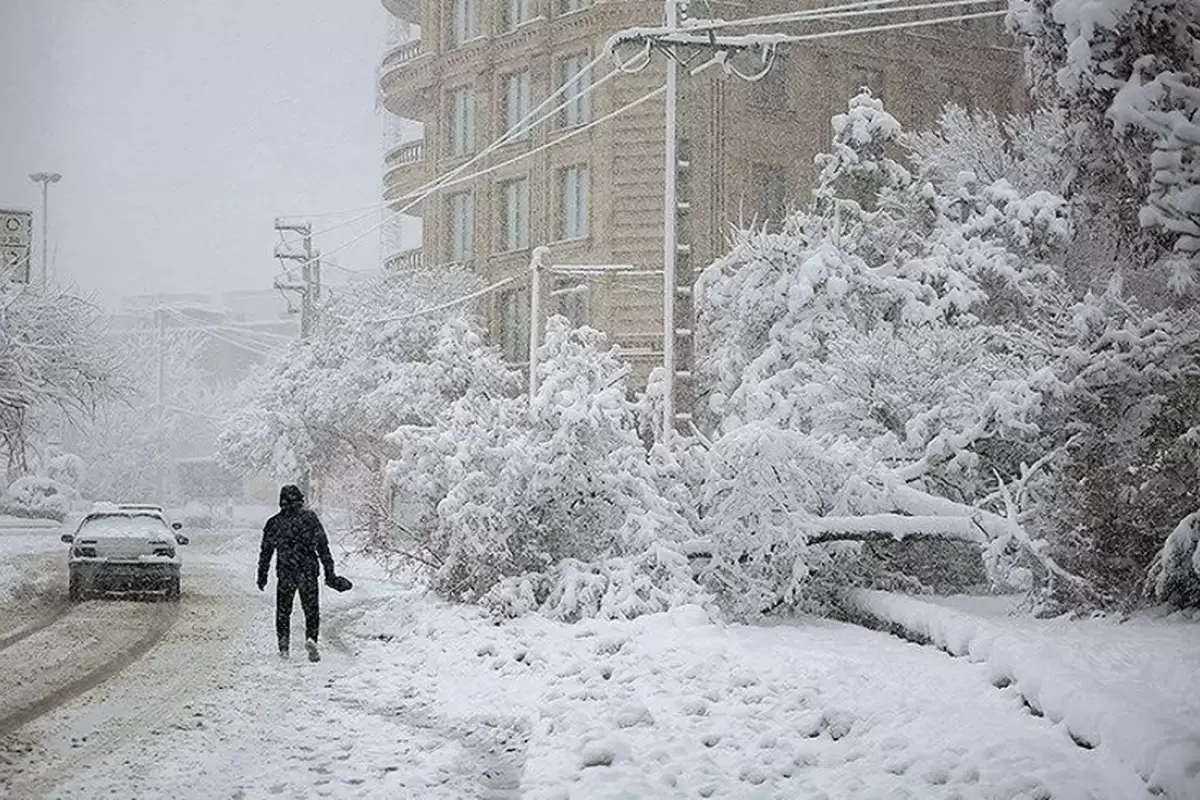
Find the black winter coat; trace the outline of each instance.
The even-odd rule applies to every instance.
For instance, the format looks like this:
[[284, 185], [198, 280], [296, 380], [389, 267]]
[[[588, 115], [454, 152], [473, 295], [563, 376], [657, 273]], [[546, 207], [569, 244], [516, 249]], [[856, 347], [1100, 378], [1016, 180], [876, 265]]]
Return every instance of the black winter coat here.
[[258, 566], [258, 579], [260, 586], [266, 582], [272, 557], [276, 556], [276, 576], [280, 583], [297, 584], [304, 579], [316, 579], [322, 566], [327, 581], [335, 575], [334, 563], [330, 551], [327, 536], [316, 513], [304, 507], [283, 507], [280, 512], [268, 520], [264, 528]]

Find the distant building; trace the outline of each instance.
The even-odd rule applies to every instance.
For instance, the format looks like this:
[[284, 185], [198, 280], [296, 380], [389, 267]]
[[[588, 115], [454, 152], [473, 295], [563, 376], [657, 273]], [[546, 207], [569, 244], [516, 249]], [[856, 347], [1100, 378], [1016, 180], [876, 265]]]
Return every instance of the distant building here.
[[[830, 116], [843, 111], [857, 89], [866, 84], [908, 128], [929, 125], [947, 101], [1005, 111], [1021, 106], [1025, 95], [1018, 52], [996, 18], [899, 32], [826, 39], [782, 48], [774, 70], [754, 84], [712, 70], [680, 80], [678, 324], [680, 369], [686, 370], [690, 355], [691, 286], [696, 272], [724, 251], [732, 224], [781, 218], [790, 204], [805, 202], [817, 174], [812, 157], [830, 146]], [[397, 142], [384, 155], [384, 199], [400, 199], [457, 167], [498, 137], [597, 55], [614, 32], [629, 27], [661, 24], [662, 0], [382, 0], [408, 38], [393, 45], [383, 57], [379, 82], [382, 102], [390, 113], [423, 126], [423, 134]], [[528, 271], [531, 247], [549, 244], [555, 264], [628, 264], [648, 271], [662, 268], [664, 103], [659, 97], [569, 140], [442, 193], [408, 212], [421, 218], [422, 246], [390, 254], [389, 269], [456, 263], [470, 265], [489, 283]], [[661, 279], [613, 276], [590, 285], [589, 291], [557, 293], [548, 309], [602, 329], [631, 353], [642, 377], [661, 359]], [[627, 104], [664, 83], [661, 55], [642, 74], [621, 76], [568, 105], [551, 124], [543, 124], [473, 165], [469, 171], [495, 166], [540, 147]], [[528, 284], [494, 294], [489, 305], [489, 325], [511, 360], [524, 363], [528, 337]], [[795, 10], [796, 2], [692, 3], [694, 15], [730, 17]], [[582, 81], [588, 84], [608, 72], [611, 62], [601, 61]], [[680, 406], [687, 404], [686, 373], [680, 387]]]
[[269, 352], [280, 348], [299, 336], [298, 316], [290, 313], [287, 301], [275, 290], [247, 290], [213, 293], [162, 293], [122, 297], [112, 326], [117, 335], [138, 335], [149, 338], [155, 336], [158, 323], [156, 313], [163, 310], [162, 323], [167, 330], [194, 332], [201, 349], [201, 366], [211, 384], [228, 386], [244, 379], [253, 368], [265, 362]]

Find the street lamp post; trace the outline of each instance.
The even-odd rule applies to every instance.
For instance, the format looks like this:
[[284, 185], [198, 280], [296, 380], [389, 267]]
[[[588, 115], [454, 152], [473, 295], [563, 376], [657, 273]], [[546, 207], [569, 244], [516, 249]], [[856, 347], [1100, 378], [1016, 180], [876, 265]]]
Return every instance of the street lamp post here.
[[40, 183], [42, 187], [42, 230], [40, 284], [44, 289], [47, 285], [48, 277], [48, 184], [60, 182], [62, 174], [54, 172], [36, 172], [29, 175], [30, 179], [36, 183]]

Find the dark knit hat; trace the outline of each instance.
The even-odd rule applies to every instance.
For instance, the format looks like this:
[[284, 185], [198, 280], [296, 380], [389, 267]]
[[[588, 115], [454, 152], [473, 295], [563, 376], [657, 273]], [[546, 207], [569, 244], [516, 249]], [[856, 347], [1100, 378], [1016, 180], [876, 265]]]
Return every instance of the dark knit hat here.
[[279, 500], [279, 505], [283, 507], [303, 505], [304, 499], [304, 495], [298, 486], [290, 484], [282, 487], [280, 491]]

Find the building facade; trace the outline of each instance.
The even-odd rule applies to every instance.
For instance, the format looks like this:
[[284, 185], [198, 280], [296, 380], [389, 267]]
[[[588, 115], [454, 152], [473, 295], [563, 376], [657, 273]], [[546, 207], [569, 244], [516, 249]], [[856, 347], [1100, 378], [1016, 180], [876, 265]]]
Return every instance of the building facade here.
[[[532, 247], [548, 245], [554, 264], [626, 266], [633, 271], [606, 270], [601, 277], [550, 282], [546, 310], [604, 330], [627, 352], [642, 379], [662, 358], [662, 281], [646, 273], [663, 267], [664, 99], [658, 96], [597, 125], [589, 126], [664, 84], [662, 56], [638, 74], [620, 74], [584, 97], [571, 89], [555, 119], [524, 132], [467, 168], [464, 175], [487, 168], [488, 174], [452, 185], [406, 212], [420, 217], [421, 246], [393, 253], [385, 261], [390, 270], [454, 263], [470, 265], [488, 284], [528, 272]], [[696, 272], [725, 251], [732, 225], [780, 219], [791, 203], [805, 203], [817, 174], [812, 158], [830, 146], [830, 120], [862, 86], [869, 86], [908, 129], [930, 125], [948, 100], [1002, 112], [1023, 106], [1025, 97], [1019, 53], [998, 19], [988, 19], [910, 30], [823, 39], [780, 48], [773, 69], [753, 83], [714, 69], [679, 78], [677, 312], [680, 407], [687, 407], [692, 306], [689, 292]], [[603, 52], [610, 35], [625, 28], [662, 25], [662, 0], [382, 0], [408, 34], [384, 54], [378, 84], [386, 111], [416, 125], [385, 154], [383, 192], [395, 211], [406, 207], [417, 190], [468, 162]], [[510, 359], [524, 363], [529, 331], [529, 284], [515, 283], [489, 300], [489, 326]], [[691, 2], [694, 16], [748, 15], [747, 4]], [[613, 64], [603, 59], [577, 79], [576, 86], [601, 82]], [[796, 10], [797, 2], [754, 2], [753, 14]], [[792, 34], [817, 30], [792, 23], [778, 28]], [[869, 17], [852, 21], [856, 26], [886, 22]]]

